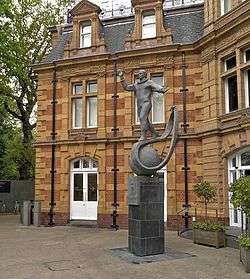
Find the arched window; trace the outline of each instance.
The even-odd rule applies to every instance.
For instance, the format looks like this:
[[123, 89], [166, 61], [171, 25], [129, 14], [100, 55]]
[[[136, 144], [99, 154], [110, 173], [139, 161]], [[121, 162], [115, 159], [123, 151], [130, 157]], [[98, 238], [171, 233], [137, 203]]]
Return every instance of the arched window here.
[[91, 158], [85, 157], [87, 158], [83, 157], [85, 158], [80, 158], [73, 161], [72, 164], [72, 171], [81, 171], [81, 170], [85, 171], [86, 169], [93, 170], [97, 169], [98, 167], [98, 162], [95, 160]]

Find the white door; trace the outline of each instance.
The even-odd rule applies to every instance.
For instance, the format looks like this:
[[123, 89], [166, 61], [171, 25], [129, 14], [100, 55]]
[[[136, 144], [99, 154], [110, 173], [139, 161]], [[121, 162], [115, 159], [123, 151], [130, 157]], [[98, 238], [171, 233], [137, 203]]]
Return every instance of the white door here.
[[[235, 155], [230, 158], [229, 163], [229, 184], [233, 183], [236, 180], [240, 178], [240, 176], [245, 175], [250, 175], [250, 151], [248, 150], [244, 150]], [[229, 214], [230, 226], [241, 227], [245, 227], [245, 215], [240, 209], [234, 208], [230, 201], [231, 197], [231, 193], [229, 191]]]
[[92, 160], [88, 160], [85, 158], [73, 162], [71, 173], [71, 193], [70, 216], [70, 220], [97, 220], [97, 214], [98, 192], [98, 175], [97, 170], [94, 166]]

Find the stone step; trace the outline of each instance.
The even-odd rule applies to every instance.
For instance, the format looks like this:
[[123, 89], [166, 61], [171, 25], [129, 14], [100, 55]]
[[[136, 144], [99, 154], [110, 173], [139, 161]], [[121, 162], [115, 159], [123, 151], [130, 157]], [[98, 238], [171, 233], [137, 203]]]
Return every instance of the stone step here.
[[192, 229], [189, 229], [181, 231], [179, 235], [180, 237], [188, 239], [193, 240], [193, 233]]
[[234, 236], [227, 235], [225, 236], [226, 238], [226, 247], [234, 248], [235, 249], [239, 249], [239, 245], [238, 238]]
[[98, 226], [97, 221], [83, 220], [70, 220], [69, 225], [72, 226], [80, 227], [91, 228], [97, 228]]

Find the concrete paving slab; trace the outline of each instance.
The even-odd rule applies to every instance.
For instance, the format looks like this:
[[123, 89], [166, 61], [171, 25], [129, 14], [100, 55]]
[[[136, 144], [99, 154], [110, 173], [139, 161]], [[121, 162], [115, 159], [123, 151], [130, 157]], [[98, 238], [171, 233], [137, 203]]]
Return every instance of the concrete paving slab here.
[[161, 279], [165, 278], [176, 279], [241, 279], [250, 278], [250, 275], [245, 273], [243, 267], [239, 261], [239, 251], [231, 248], [223, 248], [219, 249], [193, 244], [190, 240], [177, 237], [177, 233], [173, 232], [166, 232], [166, 246], [175, 251], [177, 251], [196, 256], [168, 261], [158, 261], [145, 264], [133, 264], [113, 255], [109, 251], [116, 248], [127, 247], [127, 230], [114, 231], [96, 228], [70, 227], [71, 226], [47, 228], [49, 227], [24, 227], [19, 225], [17, 216], [0, 216], [0, 279], [81, 279], [125, 279], [129, 278], [138, 279]]

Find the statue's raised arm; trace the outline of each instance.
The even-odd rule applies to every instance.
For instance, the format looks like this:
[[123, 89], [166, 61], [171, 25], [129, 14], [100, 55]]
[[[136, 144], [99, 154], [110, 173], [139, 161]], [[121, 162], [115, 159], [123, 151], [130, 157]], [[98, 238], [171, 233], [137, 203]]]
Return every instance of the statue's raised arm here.
[[125, 79], [124, 76], [124, 72], [122, 70], [118, 70], [118, 75], [120, 78], [121, 83], [124, 89], [124, 90], [129, 91], [135, 91], [136, 89], [135, 90], [135, 85], [133, 84], [128, 84]]
[[151, 80], [148, 81], [152, 84], [151, 85], [152, 91], [155, 92], [164, 94], [165, 93], [168, 91], [168, 88], [164, 86], [162, 86], [158, 84]]

